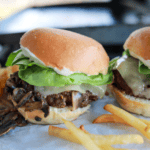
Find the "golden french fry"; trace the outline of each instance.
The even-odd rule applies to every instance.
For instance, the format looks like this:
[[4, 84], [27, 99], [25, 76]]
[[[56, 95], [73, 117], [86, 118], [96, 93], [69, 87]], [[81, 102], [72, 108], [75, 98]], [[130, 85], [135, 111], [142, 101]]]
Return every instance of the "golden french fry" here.
[[145, 124], [150, 125], [150, 121], [149, 120], [141, 119], [139, 119], [145, 123]]
[[101, 145], [102, 150], [115, 150], [117, 149], [112, 147], [109, 145]]
[[72, 142], [80, 144], [82, 143], [74, 136], [70, 130], [63, 128], [61, 128], [53, 126], [50, 125], [48, 131], [49, 135], [52, 135], [57, 137], [60, 138], [67, 140], [71, 142]]
[[[70, 130], [62, 128], [51, 126], [49, 126], [49, 131], [48, 129], [49, 135], [57, 136], [56, 137], [64, 139], [69, 141], [72, 142], [80, 144], [82, 143], [74, 136]], [[81, 129], [84, 129], [84, 126], [83, 125], [79, 127], [83, 128]], [[115, 150], [115, 149], [111, 147], [111, 149], [109, 150]], [[85, 129], [84, 132], [87, 132]], [[111, 146], [107, 146], [107, 148], [109, 147]], [[105, 145], [102, 146], [105, 147]]]
[[118, 148], [112, 148], [111, 146], [107, 145], [103, 145], [100, 147], [104, 150], [128, 150], [130, 149]]
[[[115, 115], [111, 114], [104, 114], [96, 118], [93, 122], [94, 123], [119, 123], [131, 126], [131, 125], [126, 122], [122, 119]], [[150, 125], [150, 121], [149, 120], [141, 119], [139, 119], [145, 123], [145, 124]]]
[[150, 139], [150, 134], [148, 134], [145, 130], [147, 126], [148, 125], [139, 119], [135, 117], [129, 113], [122, 109], [111, 104], [108, 104], [104, 106], [104, 109], [117, 116], [122, 119], [133, 127], [139, 131], [145, 136], [149, 139]]
[[127, 125], [130, 125], [127, 123], [122, 119], [112, 114], [104, 114], [96, 118], [93, 122], [94, 123], [119, 123]]
[[93, 140], [85, 133], [83, 133], [85, 132], [79, 129], [71, 122], [64, 119], [62, 119], [65, 124], [67, 127], [76, 138], [80, 141], [83, 146], [89, 150], [94, 150], [92, 149], [97, 150], [103, 150], [101, 148], [97, 146]]
[[[89, 135], [92, 140], [98, 145], [100, 146], [103, 145], [108, 145], [109, 142], [109, 145], [122, 144], [129, 144], [133, 143], [137, 144], [141, 144], [143, 143], [143, 139], [140, 135], [134, 134], [115, 135], [97, 135], [88, 133], [84, 128], [85, 133]], [[49, 135], [57, 136], [56, 137], [60, 138], [76, 143], [81, 144], [77, 138], [67, 129], [51, 126], [49, 126], [49, 131], [48, 129]]]
[[115, 150], [138, 150], [136, 149], [132, 149], [120, 148], [115, 148]]
[[107, 144], [109, 143], [110, 145], [123, 144], [131, 144], [129, 143], [141, 144], [145, 141], [143, 139], [140, 135], [136, 134], [132, 134], [116, 135], [100, 135], [90, 134], [91, 139], [93, 139], [97, 145], [101, 145], [103, 142], [103, 144]]
[[146, 133], [149, 134], [150, 134], [150, 125], [148, 125], [145, 129]]

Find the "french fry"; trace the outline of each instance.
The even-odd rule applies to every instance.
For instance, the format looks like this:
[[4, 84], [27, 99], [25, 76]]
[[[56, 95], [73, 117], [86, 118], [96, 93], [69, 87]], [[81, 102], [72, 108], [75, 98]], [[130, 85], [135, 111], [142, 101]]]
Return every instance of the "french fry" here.
[[124, 120], [124, 122], [126, 122], [139, 131], [145, 136], [149, 139], [150, 139], [150, 134], [148, 134], [145, 130], [147, 126], [148, 125], [139, 119], [135, 117], [129, 113], [122, 109], [111, 104], [108, 104], [104, 106], [104, 109], [115, 115]]
[[71, 142], [77, 143], [80, 144], [82, 143], [74, 136], [70, 130], [63, 128], [61, 128], [53, 126], [50, 125], [48, 131], [49, 135], [50, 135], [60, 138], [67, 140]]
[[[105, 145], [109, 143], [109, 145], [122, 144], [129, 144], [133, 143], [138, 144], [142, 144], [143, 142], [143, 138], [139, 135], [135, 134], [123, 135], [97, 135], [88, 133], [85, 129], [83, 131], [90, 136], [90, 137], [97, 145], [102, 146], [100, 145]], [[49, 131], [48, 129], [49, 135], [57, 136], [56, 137], [64, 139], [69, 141], [72, 142], [76, 143], [81, 144], [79, 140], [76, 138], [75, 137], [70, 131], [70, 130], [62, 128], [51, 126], [49, 126]], [[83, 127], [82, 128], [83, 130]]]
[[145, 124], [150, 125], [150, 121], [149, 120], [141, 119], [139, 119], [145, 123]]
[[130, 149], [118, 148], [112, 148], [111, 146], [107, 145], [103, 145], [100, 147], [104, 150], [128, 150]]
[[103, 142], [103, 144], [107, 144], [107, 146], [109, 142], [110, 145], [123, 144], [129, 144], [133, 143], [138, 144], [142, 144], [144, 141], [142, 137], [140, 135], [136, 134], [131, 134], [115, 135], [100, 135], [90, 134], [91, 139], [93, 139], [97, 145], [101, 145]]
[[[49, 135], [52, 135], [57, 137], [60, 138], [67, 140], [71, 142], [72, 142], [80, 144], [82, 143], [78, 140], [79, 139], [75, 137], [70, 130], [62, 128], [56, 127], [50, 125], [49, 128], [48, 133], [49, 131]], [[115, 150], [111, 148], [110, 150]], [[83, 125], [82, 128], [83, 130]], [[104, 145], [103, 147], [105, 147]]]
[[145, 129], [146, 133], [149, 134], [150, 134], [150, 125], [148, 125]]
[[64, 119], [62, 119], [65, 124], [67, 127], [76, 138], [80, 141], [83, 146], [89, 150], [94, 150], [92, 149], [97, 150], [103, 150], [101, 148], [97, 146], [93, 140], [85, 133], [83, 133], [85, 132], [79, 129], [71, 122]]
[[122, 119], [112, 114], [104, 114], [100, 116], [95, 119], [92, 123], [95, 123], [93, 124], [98, 123], [119, 123], [127, 125], [130, 125], [127, 123]]
[[[115, 115], [111, 114], [104, 114], [96, 118], [93, 122], [94, 123], [119, 123], [131, 126], [131, 125], [126, 122], [122, 119]], [[150, 125], [150, 121], [148, 120], [142, 119], [138, 119], [144, 122], [145, 124]]]

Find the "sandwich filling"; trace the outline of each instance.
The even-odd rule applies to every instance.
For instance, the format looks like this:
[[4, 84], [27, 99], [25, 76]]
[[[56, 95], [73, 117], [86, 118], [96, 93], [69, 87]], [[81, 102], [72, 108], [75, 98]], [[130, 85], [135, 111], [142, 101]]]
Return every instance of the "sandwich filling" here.
[[22, 107], [23, 108], [27, 111], [32, 111], [38, 109], [40, 109], [44, 111], [46, 116], [48, 115], [48, 111], [49, 107], [47, 106], [50, 106], [58, 108], [63, 108], [67, 106], [71, 106], [73, 107], [72, 110], [76, 110], [79, 106], [80, 108], [85, 107], [93, 101], [96, 101], [98, 98], [98, 96], [94, 95], [89, 91], [87, 91], [84, 93], [83, 94], [77, 91], [66, 91], [56, 94], [50, 94], [46, 96], [43, 96], [40, 92], [36, 90], [35, 86], [29, 84], [19, 78], [18, 73], [19, 72], [15, 72], [15, 73], [11, 75], [9, 79], [7, 81], [4, 90], [4, 94], [8, 96], [7, 99], [9, 99], [16, 102], [18, 108]]
[[[14, 93], [17, 93], [19, 96], [18, 92], [22, 93], [19, 98], [23, 103], [19, 107], [24, 107], [26, 111], [32, 111], [36, 109], [41, 109], [47, 112], [48, 110], [48, 106], [59, 108], [63, 108], [68, 106], [72, 106], [72, 110], [75, 110], [80, 107], [80, 108], [85, 107], [91, 103], [92, 101], [96, 101], [98, 99], [98, 95], [101, 99], [105, 94], [106, 89], [106, 85], [112, 82], [113, 74], [110, 67], [108, 70], [108, 74], [104, 75], [100, 73], [97, 75], [87, 75], [83, 73], [74, 73], [70, 75], [66, 76], [59, 74], [52, 68], [45, 66], [36, 59], [33, 58], [36, 56], [29, 57], [28, 53], [24, 54], [22, 50], [18, 50], [18, 51], [11, 53], [6, 63], [6, 66], [19, 65], [19, 72], [14, 73], [6, 83], [5, 91], [6, 95], [8, 93], [14, 97]], [[21, 103], [18, 99], [16, 103]], [[23, 100], [25, 95], [25, 101]], [[38, 94], [38, 99], [37, 97]]]
[[150, 76], [148, 70], [144, 64], [137, 59], [130, 56], [129, 51], [127, 50], [126, 54], [121, 57], [123, 58], [118, 59], [115, 66], [116, 70], [112, 71], [114, 72], [114, 85], [118, 87], [120, 90], [125, 91], [126, 94], [137, 97], [141, 98], [150, 99]]
[[18, 50], [18, 51], [11, 53], [7, 60], [6, 65], [6, 66], [19, 65], [19, 77], [31, 85], [38, 86], [49, 86], [62, 87], [70, 85], [75, 85], [88, 84], [94, 86], [99, 86], [108, 84], [112, 82], [112, 79], [113, 75], [111, 69], [108, 69], [108, 73], [105, 75], [104, 75], [100, 73], [97, 75], [90, 75], [90, 76], [84, 73], [74, 73], [70, 75], [66, 76], [57, 73], [54, 69], [40, 64], [35, 60], [35, 61], [30, 59], [30, 58], [23, 55], [22, 50]]

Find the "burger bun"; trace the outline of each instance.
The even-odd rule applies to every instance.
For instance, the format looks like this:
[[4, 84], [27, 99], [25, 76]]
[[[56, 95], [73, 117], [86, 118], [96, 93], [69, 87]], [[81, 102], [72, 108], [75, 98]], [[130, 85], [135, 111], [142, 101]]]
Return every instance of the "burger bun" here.
[[136, 97], [125, 94], [123, 91], [121, 91], [113, 85], [110, 85], [108, 86], [110, 90], [116, 99], [118, 103], [119, 103], [121, 107], [130, 112], [140, 115], [142, 115], [146, 117], [150, 117], [150, 101], [148, 99], [136, 98]]
[[76, 33], [70, 31], [57, 29], [43, 28], [38, 28], [36, 29], [35, 29], [25, 33], [22, 37], [20, 41], [21, 48], [23, 52], [27, 50], [29, 55], [28, 57], [33, 56], [40, 61], [44, 65], [48, 67], [52, 68], [57, 72], [61, 74], [61, 72], [66, 70], [66, 72], [77, 73], [84, 73], [90, 75], [98, 75], [99, 73], [106, 74], [107, 74], [109, 63], [109, 58], [107, 54], [102, 45], [93, 39], [83, 35]]

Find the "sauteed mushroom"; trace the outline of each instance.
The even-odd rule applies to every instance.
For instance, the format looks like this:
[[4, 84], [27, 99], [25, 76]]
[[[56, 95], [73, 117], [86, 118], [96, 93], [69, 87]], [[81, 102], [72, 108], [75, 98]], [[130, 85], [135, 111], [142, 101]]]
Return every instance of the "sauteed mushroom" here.
[[45, 114], [44, 116], [46, 117], [49, 113], [49, 109], [48, 105], [46, 101], [41, 95], [39, 92], [35, 92], [34, 90], [34, 86], [30, 85], [27, 83], [21, 80], [18, 76], [18, 72], [13, 73], [15, 74], [10, 75], [10, 77], [6, 82], [3, 95], [0, 99], [0, 136], [7, 133], [12, 129], [13, 129], [17, 126], [23, 126], [27, 125], [28, 122], [22, 116], [18, 111], [18, 108], [25, 108], [26, 111], [32, 111], [36, 109], [41, 109]]
[[0, 99], [0, 136], [2, 136], [2, 135], [7, 133], [12, 129], [13, 129], [17, 126], [23, 126], [27, 124], [27, 123], [24, 118], [22, 118], [20, 114], [14, 106], [10, 100], [8, 100], [6, 94], [5, 96], [3, 95]]
[[[92, 94], [91, 92], [87, 91], [85, 93], [81, 93], [77, 91], [67, 91], [56, 94], [52, 94], [45, 97], [44, 97], [38, 92], [34, 90], [34, 86], [30, 85], [24, 81], [21, 80], [18, 76], [18, 72], [15, 72], [15, 73], [11, 75], [9, 79], [6, 82], [6, 84], [4, 90], [3, 95], [0, 99], [0, 131], [1, 129], [0, 135], [2, 135], [8, 132], [17, 126], [25, 126], [27, 123], [26, 119], [29, 119], [22, 112], [23, 111], [27, 112], [27, 111], [31, 112], [35, 110], [41, 110], [45, 113], [44, 114], [45, 119], [49, 114], [49, 106], [60, 108], [63, 108], [67, 106], [72, 106], [72, 110], [76, 110], [79, 107], [84, 107], [88, 105], [91, 101], [94, 101], [98, 99], [98, 96]], [[38, 117], [40, 116], [35, 116], [35, 120], [40, 122], [42, 118]], [[21, 116], [20, 112], [23, 116], [24, 115], [25, 119]]]

